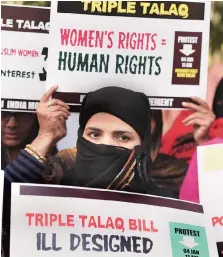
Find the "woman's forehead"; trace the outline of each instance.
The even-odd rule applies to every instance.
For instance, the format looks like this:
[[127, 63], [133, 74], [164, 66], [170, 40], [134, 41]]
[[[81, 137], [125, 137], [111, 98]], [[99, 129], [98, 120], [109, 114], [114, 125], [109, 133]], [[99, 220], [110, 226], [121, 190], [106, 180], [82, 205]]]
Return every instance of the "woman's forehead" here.
[[92, 128], [98, 129], [104, 131], [108, 131], [112, 132], [117, 131], [124, 131], [138, 134], [137, 133], [131, 126], [119, 118], [111, 114], [107, 113], [97, 113], [90, 118], [87, 123], [85, 129], [94, 129]]

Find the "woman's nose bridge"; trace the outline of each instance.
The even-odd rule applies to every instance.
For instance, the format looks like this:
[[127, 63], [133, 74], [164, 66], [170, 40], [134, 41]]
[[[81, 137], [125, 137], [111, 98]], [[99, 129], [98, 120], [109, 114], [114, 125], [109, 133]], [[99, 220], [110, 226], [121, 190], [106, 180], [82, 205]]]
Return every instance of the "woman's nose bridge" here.
[[100, 141], [100, 144], [109, 145], [114, 145], [114, 141], [112, 135], [109, 133], [104, 133]]

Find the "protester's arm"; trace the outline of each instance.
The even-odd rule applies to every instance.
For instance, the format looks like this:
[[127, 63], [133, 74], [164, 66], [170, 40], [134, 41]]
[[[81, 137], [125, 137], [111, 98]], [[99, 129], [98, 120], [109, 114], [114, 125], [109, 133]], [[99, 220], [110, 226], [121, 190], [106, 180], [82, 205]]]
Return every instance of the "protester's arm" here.
[[[65, 103], [59, 100], [55, 99], [50, 100], [53, 93], [59, 88], [55, 86], [48, 91], [44, 94], [40, 102], [39, 106], [37, 110], [37, 114], [39, 123], [39, 132], [37, 137], [30, 145], [31, 152], [23, 150], [21, 150], [19, 155], [17, 159], [8, 165], [5, 170], [5, 177], [7, 181], [12, 182], [40, 183], [44, 181], [43, 177], [52, 179], [54, 175], [53, 173], [56, 165], [52, 165], [53, 161], [45, 159], [47, 155], [56, 144], [61, 139], [66, 135], [66, 121], [70, 114], [68, 110], [69, 108]], [[39, 156], [43, 158], [36, 159], [36, 156]], [[46, 162], [42, 162], [44, 158]]]
[[33, 183], [42, 183], [43, 181], [43, 173], [46, 167], [46, 166], [35, 158], [25, 151], [21, 150], [19, 155], [17, 159], [9, 164], [5, 169], [5, 178], [8, 182], [12, 183], [12, 182]]
[[[24, 150], [21, 150], [19, 155], [17, 159], [8, 165], [5, 169], [5, 179], [10, 183], [14, 182], [27, 183], [41, 183], [46, 184], [44, 183], [55, 184], [60, 184], [61, 177], [63, 176], [67, 169], [65, 161], [63, 159], [63, 151], [59, 152], [54, 156], [48, 156], [45, 162], [40, 161], [42, 160], [37, 159], [33, 156]], [[68, 156], [71, 163], [75, 157]]]

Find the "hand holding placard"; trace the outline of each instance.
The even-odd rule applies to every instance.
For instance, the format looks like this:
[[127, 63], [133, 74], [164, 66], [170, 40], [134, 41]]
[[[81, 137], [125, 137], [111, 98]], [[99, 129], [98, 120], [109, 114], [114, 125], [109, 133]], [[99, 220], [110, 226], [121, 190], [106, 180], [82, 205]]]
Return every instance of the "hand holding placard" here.
[[55, 99], [50, 100], [53, 93], [57, 90], [58, 86], [54, 86], [44, 94], [37, 109], [37, 113], [40, 129], [39, 127], [39, 132], [37, 138], [33, 141], [32, 146], [35, 149], [42, 155], [45, 156], [56, 143], [61, 139], [66, 136], [66, 121], [70, 115], [69, 111], [69, 107], [63, 102], [59, 100]]
[[186, 118], [183, 121], [184, 125], [187, 126], [193, 125], [194, 129], [194, 133], [193, 131], [195, 141], [198, 145], [202, 145], [204, 143], [209, 140], [209, 130], [214, 120], [215, 120], [215, 116], [212, 110], [207, 103], [203, 100], [197, 97], [192, 97], [191, 100], [192, 98], [193, 103], [183, 103], [183, 106], [193, 111], [193, 114], [191, 114]]

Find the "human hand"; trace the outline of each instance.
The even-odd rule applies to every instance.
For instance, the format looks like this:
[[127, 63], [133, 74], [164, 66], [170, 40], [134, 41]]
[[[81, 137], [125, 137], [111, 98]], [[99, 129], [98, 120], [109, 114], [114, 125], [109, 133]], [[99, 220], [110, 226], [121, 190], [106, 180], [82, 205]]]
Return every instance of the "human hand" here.
[[40, 103], [37, 109], [37, 113], [39, 124], [40, 129], [39, 130], [39, 135], [45, 135], [45, 136], [50, 138], [56, 143], [65, 136], [66, 136], [66, 121], [68, 118], [70, 114], [68, 105], [63, 102], [63, 101], [56, 99], [51, 99], [53, 93], [57, 90], [58, 86], [54, 86], [44, 94], [40, 101]]
[[182, 121], [187, 126], [193, 125], [194, 129], [194, 138], [197, 144], [200, 145], [209, 140], [209, 129], [212, 123], [215, 119], [215, 115], [214, 114], [207, 103], [201, 99], [197, 97], [191, 97], [191, 98], [194, 103], [185, 102], [181, 104], [187, 108], [194, 111], [194, 113], [190, 115]]
[[37, 109], [37, 114], [39, 125], [39, 132], [37, 138], [33, 141], [32, 145], [41, 155], [45, 156], [54, 145], [61, 139], [66, 136], [67, 131], [66, 126], [66, 121], [70, 115], [68, 105], [62, 101], [57, 99], [51, 99], [53, 93], [57, 90], [58, 86], [54, 86], [44, 94], [40, 101], [40, 103]]

